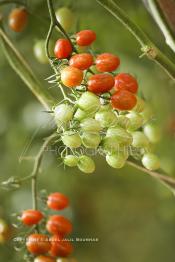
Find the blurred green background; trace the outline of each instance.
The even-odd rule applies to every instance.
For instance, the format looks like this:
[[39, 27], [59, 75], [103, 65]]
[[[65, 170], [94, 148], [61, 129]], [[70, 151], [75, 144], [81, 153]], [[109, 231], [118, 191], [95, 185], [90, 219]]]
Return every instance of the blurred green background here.
[[[175, 262], [174, 252], [175, 234], [175, 200], [171, 193], [156, 181], [147, 175], [132, 168], [126, 167], [118, 171], [114, 170], [107, 165], [102, 157], [96, 157], [97, 168], [95, 174], [88, 176], [83, 174], [76, 169], [63, 168], [57, 158], [58, 156], [53, 152], [47, 152], [44, 158], [39, 183], [39, 189], [45, 189], [49, 192], [59, 191], [68, 195], [71, 200], [71, 208], [66, 211], [66, 215], [73, 221], [74, 229], [73, 237], [83, 237], [98, 238], [99, 242], [89, 243], [75, 243], [75, 256], [79, 262], [93, 262], [97, 261], [108, 262]], [[122, 62], [119, 71], [125, 71], [135, 75], [139, 82], [141, 92], [154, 109], [158, 120], [165, 132], [162, 140], [156, 150], [169, 172], [173, 177], [175, 148], [174, 143], [174, 132], [169, 124], [175, 117], [175, 91], [174, 84], [160, 68], [146, 58], [138, 58], [141, 53], [139, 45], [133, 37], [124, 27], [93, 0], [60, 1], [54, 0], [56, 8], [69, 4], [73, 9], [79, 21], [79, 29], [94, 29], [97, 34], [97, 40], [93, 48], [102, 52], [108, 51], [119, 55]], [[10, 67], [1, 50], [0, 55], [0, 146], [0, 165], [1, 173], [0, 182], [6, 180], [11, 176], [18, 176], [22, 177], [30, 173], [32, 168], [32, 160], [19, 161], [20, 156], [35, 156], [44, 138], [49, 132], [48, 127], [50, 122], [47, 114], [42, 112], [43, 109], [21, 80]], [[48, 88], [48, 84], [44, 79], [53, 73], [48, 65], [42, 65], [37, 62], [33, 54], [33, 46], [38, 39], [45, 39], [49, 24], [45, 22], [48, 15], [46, 1], [37, 0], [29, 0], [28, 4], [31, 12], [36, 15], [31, 15], [25, 32], [18, 34], [11, 32], [6, 25], [8, 13], [14, 5], [6, 6], [0, 9], [4, 16], [4, 24], [10, 37], [29, 63], [46, 88]], [[175, 56], [166, 46], [162, 34], [140, 0], [117, 1], [127, 13], [157, 44], [174, 62]], [[0, 191], [0, 217], [10, 223], [14, 222], [11, 213], [18, 212], [25, 208], [31, 208], [30, 184], [26, 184], [17, 191]], [[18, 253], [13, 249], [13, 243], [10, 241], [5, 244], [0, 244], [0, 261], [17, 262], [22, 260], [22, 251]], [[55, 88], [58, 99], [60, 95]], [[27, 145], [29, 145], [26, 152], [25, 151]]]

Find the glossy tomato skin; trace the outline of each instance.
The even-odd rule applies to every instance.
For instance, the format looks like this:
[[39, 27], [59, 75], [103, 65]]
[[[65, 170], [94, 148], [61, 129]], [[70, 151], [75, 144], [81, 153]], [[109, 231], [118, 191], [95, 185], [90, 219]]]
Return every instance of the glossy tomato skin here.
[[58, 234], [63, 236], [68, 234], [72, 232], [72, 223], [66, 218], [62, 216], [58, 215], [54, 215], [50, 217], [48, 221], [47, 220], [46, 229], [47, 229], [49, 233], [54, 234]]
[[9, 16], [9, 19], [8, 20], [9, 26], [12, 30], [16, 32], [20, 32], [23, 31], [27, 24], [28, 20], [28, 13], [26, 9], [24, 8], [16, 8], [12, 10]]
[[56, 58], [60, 59], [64, 59], [69, 57], [71, 55], [72, 51], [72, 46], [69, 40], [65, 39], [59, 39], [58, 41], [57, 39], [55, 46], [54, 51]]
[[137, 93], [138, 87], [138, 83], [136, 79], [131, 75], [126, 73], [122, 73], [118, 74], [115, 78], [115, 85], [114, 87], [117, 91], [122, 90], [127, 90], [133, 93]]
[[88, 46], [92, 44], [96, 39], [96, 33], [94, 31], [90, 30], [83, 30], [79, 32], [76, 35], [76, 41], [77, 45], [82, 46]]
[[104, 74], [96, 74], [90, 77], [88, 83], [88, 90], [96, 94], [104, 93], [110, 91], [114, 85], [114, 77], [111, 75], [106, 73]]
[[48, 236], [47, 235], [39, 234], [31, 234], [27, 239], [26, 245], [29, 252], [33, 254], [38, 255], [48, 253], [49, 249], [50, 251], [51, 245], [50, 240]]
[[58, 235], [53, 235], [55, 236], [51, 237], [51, 245], [50, 254], [53, 256], [58, 257], [56, 256], [62, 257], [66, 257], [70, 255], [73, 251], [73, 247], [71, 243], [68, 240], [64, 239]]
[[77, 54], [71, 57], [70, 62], [69, 60], [69, 65], [79, 69], [81, 70], [85, 70], [92, 66], [93, 62], [93, 56], [91, 54], [85, 53], [81, 53], [83, 54]]
[[50, 209], [57, 210], [61, 210], [67, 207], [68, 207], [69, 203], [69, 199], [63, 194], [58, 192], [57, 192], [50, 194], [48, 197], [47, 201], [47, 205]]
[[83, 79], [83, 72], [79, 69], [72, 66], [68, 66], [64, 68], [61, 72], [61, 80], [63, 84], [67, 87], [72, 88], [80, 85]]
[[31, 226], [39, 223], [43, 217], [43, 215], [40, 211], [36, 210], [26, 210], [24, 211], [23, 211], [21, 216], [21, 220], [24, 225]]
[[35, 262], [56, 262], [56, 259], [52, 257], [48, 256], [44, 256], [42, 255], [37, 257], [36, 257], [34, 261]]
[[120, 64], [120, 60], [117, 56], [110, 53], [104, 53], [99, 55], [98, 54], [96, 61], [96, 67], [99, 72], [111, 72], [117, 69]]
[[137, 101], [136, 96], [132, 93], [126, 90], [120, 90], [116, 92], [111, 98], [111, 103], [113, 108], [121, 110], [131, 110], [135, 106]]

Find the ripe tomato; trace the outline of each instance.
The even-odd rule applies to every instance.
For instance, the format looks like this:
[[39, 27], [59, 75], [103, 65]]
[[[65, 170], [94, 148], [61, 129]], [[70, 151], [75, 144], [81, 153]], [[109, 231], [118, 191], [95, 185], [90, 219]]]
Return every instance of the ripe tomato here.
[[40, 211], [36, 210], [26, 210], [22, 212], [21, 219], [22, 223], [28, 226], [31, 226], [39, 223], [43, 217], [43, 215]]
[[72, 66], [68, 66], [64, 68], [61, 72], [61, 80], [62, 82], [65, 86], [70, 88], [75, 87], [80, 85], [83, 79], [83, 72], [79, 69]]
[[46, 226], [46, 230], [47, 229], [49, 233], [54, 234], [59, 234], [63, 236], [68, 234], [71, 233], [72, 229], [72, 223], [66, 218], [62, 216], [58, 215], [54, 215], [52, 216], [51, 216], [47, 222]]
[[55, 45], [54, 51], [56, 58], [61, 59], [67, 58], [71, 55], [72, 51], [72, 46], [69, 40], [65, 39], [61, 39], [57, 40], [57, 41]]
[[137, 101], [136, 96], [132, 93], [126, 90], [120, 90], [116, 92], [111, 98], [111, 103], [113, 107], [113, 108], [121, 110], [130, 110], [135, 106]]
[[34, 262], [56, 262], [56, 259], [52, 257], [48, 256], [41, 256], [43, 255], [36, 257], [34, 260]]
[[120, 64], [120, 59], [115, 55], [108, 53], [104, 53], [99, 55], [98, 54], [96, 61], [96, 67], [99, 72], [111, 72], [117, 69]]
[[33, 254], [38, 255], [48, 253], [49, 249], [50, 251], [51, 245], [48, 235], [47, 237], [47, 235], [39, 234], [31, 234], [27, 239], [26, 245], [29, 252]]
[[16, 32], [20, 32], [23, 31], [28, 21], [28, 13], [26, 9], [22, 7], [23, 8], [16, 8], [12, 10], [9, 16], [9, 19], [8, 20], [9, 26], [12, 30]]
[[138, 88], [138, 84], [136, 79], [131, 75], [126, 73], [122, 73], [118, 74], [115, 78], [115, 86], [114, 86], [117, 91], [120, 90], [127, 90], [133, 93], [137, 93]]
[[77, 54], [71, 57], [70, 62], [69, 60], [69, 65], [79, 69], [81, 70], [85, 70], [92, 66], [93, 62], [93, 56], [91, 54], [85, 53], [81, 53], [83, 54]]
[[73, 251], [73, 247], [71, 243], [68, 240], [64, 239], [58, 235], [54, 235], [51, 239], [51, 245], [50, 254], [53, 256], [66, 257], [70, 255]]
[[74, 14], [69, 8], [65, 7], [62, 7], [58, 9], [55, 14], [56, 14], [56, 17], [59, 22], [62, 26], [66, 32], [70, 31], [75, 21], [75, 17]]
[[102, 93], [104, 93], [110, 91], [114, 85], [114, 77], [111, 75], [106, 73], [104, 74], [96, 74], [90, 77], [88, 83], [88, 90], [92, 92], [97, 94]]
[[96, 33], [94, 31], [90, 30], [83, 30], [79, 32], [76, 35], [76, 43], [80, 46], [88, 46], [92, 44], [96, 39]]
[[50, 209], [57, 210], [61, 210], [65, 208], [69, 205], [69, 199], [63, 194], [58, 192], [54, 192], [56, 193], [53, 193], [48, 196], [47, 205]]

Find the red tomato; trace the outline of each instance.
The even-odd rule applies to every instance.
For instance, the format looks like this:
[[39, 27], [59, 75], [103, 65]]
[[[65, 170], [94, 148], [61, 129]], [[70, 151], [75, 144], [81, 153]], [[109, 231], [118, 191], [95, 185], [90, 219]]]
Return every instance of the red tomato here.
[[67, 240], [66, 239], [62, 239], [59, 235], [54, 235], [51, 239], [51, 245], [50, 254], [53, 256], [66, 257], [70, 255], [73, 251], [73, 247], [71, 243]]
[[71, 57], [70, 62], [69, 60], [69, 65], [79, 69], [81, 70], [85, 70], [89, 68], [91, 65], [92, 67], [93, 61], [93, 56], [91, 54], [85, 53], [81, 53], [83, 54], [77, 54]]
[[120, 59], [115, 55], [108, 53], [104, 53], [99, 55], [98, 54], [96, 61], [96, 67], [99, 72], [111, 72], [117, 69], [120, 64]]
[[62, 216], [58, 215], [55, 215], [51, 216], [47, 222], [46, 226], [46, 230], [47, 229], [49, 233], [54, 234], [66, 235], [72, 232], [72, 223], [66, 218]]
[[70, 88], [75, 87], [80, 85], [83, 79], [83, 72], [79, 69], [72, 66], [68, 66], [64, 68], [61, 72], [61, 80], [62, 82], [65, 86]]
[[95, 74], [89, 78], [88, 85], [88, 90], [92, 92], [97, 94], [100, 93], [104, 93], [110, 91], [111, 89], [114, 85], [114, 77], [112, 75], [108, 74]]
[[79, 32], [76, 35], [76, 43], [80, 46], [88, 46], [92, 44], [96, 39], [96, 33], [94, 31], [90, 30], [83, 30]]
[[71, 55], [72, 51], [72, 46], [69, 40], [67, 39], [61, 39], [57, 40], [57, 41], [55, 45], [54, 51], [56, 58], [60, 59], [64, 59], [69, 57]]
[[132, 93], [126, 90], [120, 90], [116, 92], [111, 98], [111, 103], [113, 107], [113, 108], [121, 110], [130, 110], [136, 105], [137, 101], [136, 96]]
[[22, 223], [28, 226], [32, 226], [33, 225], [38, 224], [43, 217], [43, 215], [40, 211], [36, 210], [26, 210], [22, 212], [21, 219]]
[[56, 193], [53, 193], [48, 196], [47, 205], [50, 209], [57, 210], [61, 210], [65, 208], [69, 205], [69, 199], [64, 195], [58, 192], [54, 192]]
[[34, 262], [56, 262], [56, 259], [52, 257], [48, 256], [44, 256], [43, 255], [36, 257], [34, 260]]
[[48, 253], [49, 249], [50, 251], [51, 245], [50, 240], [48, 236], [47, 235], [39, 234], [31, 234], [27, 239], [26, 245], [29, 252], [33, 254], [38, 255]]
[[127, 90], [133, 93], [137, 93], [138, 88], [138, 84], [136, 79], [131, 75], [126, 73], [122, 73], [118, 74], [115, 78], [115, 86], [114, 86], [117, 91], [120, 90]]
[[9, 24], [9, 26], [13, 31], [18, 32], [22, 32], [25, 27], [28, 21], [28, 13], [26, 9], [22, 7], [23, 8], [16, 8], [12, 10], [9, 16], [8, 22]]

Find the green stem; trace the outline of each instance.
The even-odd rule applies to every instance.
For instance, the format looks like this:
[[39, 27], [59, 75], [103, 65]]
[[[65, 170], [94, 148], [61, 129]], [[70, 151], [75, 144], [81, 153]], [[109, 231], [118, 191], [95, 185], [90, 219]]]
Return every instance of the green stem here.
[[171, 79], [175, 80], [175, 64], [159, 50], [142, 30], [133, 22], [130, 19], [125, 13], [116, 3], [111, 0], [95, 0], [100, 4], [107, 10], [118, 20], [129, 30], [139, 43], [142, 51], [147, 57], [155, 62], [164, 69], [164, 71], [168, 74]]

